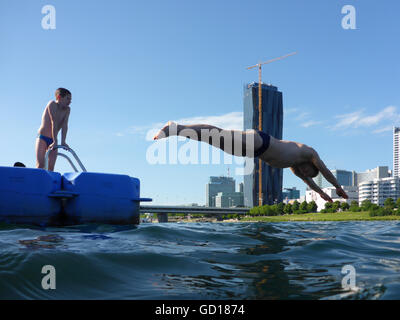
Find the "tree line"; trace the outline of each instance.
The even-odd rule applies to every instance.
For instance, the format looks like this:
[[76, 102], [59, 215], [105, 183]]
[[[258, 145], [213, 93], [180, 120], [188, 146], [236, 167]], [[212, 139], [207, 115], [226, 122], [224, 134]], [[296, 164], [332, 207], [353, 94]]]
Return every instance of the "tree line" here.
[[286, 214], [301, 214], [313, 212], [317, 212], [317, 204], [313, 201], [309, 203], [305, 201], [300, 203], [296, 200], [293, 204], [288, 204], [280, 203], [272, 205], [257, 206], [250, 209], [249, 214], [251, 216], [276, 216]]
[[[400, 197], [395, 202], [393, 198], [387, 198], [382, 207], [373, 203], [369, 200], [365, 200], [359, 205], [358, 201], [353, 201], [349, 204], [345, 202], [336, 201], [332, 203], [327, 201], [325, 204], [325, 208], [320, 211], [320, 213], [333, 213], [346, 211], [355, 212], [368, 211], [371, 216], [378, 216], [398, 214], [398, 208], [400, 208]], [[308, 203], [304, 201], [300, 203], [296, 200], [291, 204], [286, 204], [282, 203], [271, 205], [266, 205], [253, 207], [249, 212], [249, 216], [275, 216], [287, 214], [301, 214], [317, 212], [317, 206], [314, 200]]]
[[[358, 201], [353, 201], [349, 204], [345, 202], [336, 201], [332, 203], [327, 201], [325, 204], [325, 208], [319, 212], [322, 213], [332, 213], [348, 211], [349, 212], [369, 212], [370, 216], [400, 215], [400, 197], [395, 202], [393, 198], [387, 198], [384, 203], [384, 206], [380, 206], [371, 202], [370, 200], [365, 200], [359, 205]], [[308, 203], [304, 201], [300, 203], [296, 200], [291, 204], [277, 203], [279, 204], [269, 205], [257, 206], [250, 209], [247, 215], [252, 216], [276, 216], [288, 214], [295, 214], [316, 213], [318, 208], [316, 202], [312, 201]], [[223, 219], [241, 218], [243, 216], [239, 214], [224, 214], [219, 217]], [[199, 214], [191, 214], [192, 218], [209, 217], [215, 217], [214, 215], [198, 213]], [[182, 217], [188, 216], [187, 214], [181, 213], [172, 213], [171, 216]]]

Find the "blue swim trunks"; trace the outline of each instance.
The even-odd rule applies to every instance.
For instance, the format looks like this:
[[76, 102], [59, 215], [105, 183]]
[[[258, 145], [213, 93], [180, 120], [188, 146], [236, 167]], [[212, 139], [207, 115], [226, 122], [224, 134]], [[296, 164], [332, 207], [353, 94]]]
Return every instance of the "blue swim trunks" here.
[[40, 139], [41, 139], [46, 142], [48, 148], [53, 142], [53, 139], [43, 135], [40, 134], [36, 137]]
[[263, 143], [261, 147], [256, 150], [255, 149], [254, 157], [258, 157], [267, 150], [270, 144], [270, 135], [262, 131], [256, 130], [260, 135], [262, 137]]

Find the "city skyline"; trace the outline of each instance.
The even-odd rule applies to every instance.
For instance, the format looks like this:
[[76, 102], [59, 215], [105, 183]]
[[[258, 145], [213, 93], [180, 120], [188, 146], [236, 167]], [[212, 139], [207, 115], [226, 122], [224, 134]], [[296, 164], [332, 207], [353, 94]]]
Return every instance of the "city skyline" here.
[[[35, 167], [35, 142], [43, 111], [57, 87], [64, 87], [73, 92], [67, 142], [76, 152], [88, 171], [125, 174], [141, 179], [141, 196], [152, 198], [155, 205], [169, 205], [191, 203], [204, 204], [204, 187], [209, 177], [224, 174], [228, 167], [237, 181], [243, 181], [243, 176], [237, 175], [235, 170], [243, 165], [235, 157], [231, 163], [185, 164], [181, 163], [151, 164], [145, 156], [153, 145], [152, 135], [169, 120], [184, 124], [205, 123], [228, 129], [243, 130], [243, 86], [257, 80], [257, 70], [246, 70], [248, 66], [296, 51], [297, 55], [263, 67], [262, 81], [275, 86], [283, 93], [283, 139], [304, 143], [315, 148], [329, 169], [346, 168], [361, 172], [379, 166], [392, 166], [392, 127], [400, 125], [400, 95], [397, 87], [400, 82], [400, 65], [397, 57], [400, 47], [398, 40], [400, 2], [389, 1], [384, 4], [358, 2], [354, 4], [357, 20], [356, 29], [344, 29], [342, 8], [349, 3], [342, 1], [322, 2], [318, 0], [304, 2], [282, 1], [253, 1], [252, 8], [246, 3], [237, 1], [219, 2], [207, 0], [200, 3], [176, 0], [170, 2], [156, 1], [149, 3], [121, 0], [113, 4], [89, 0], [84, 2], [50, 1], [56, 12], [55, 29], [44, 29], [42, 8], [49, 3], [22, 0], [15, 2], [0, 2], [0, 40], [4, 49], [0, 53], [1, 86], [0, 101], [1, 166], [9, 166], [18, 160], [30, 167]], [[288, 169], [283, 169], [283, 187], [295, 187], [304, 195], [307, 186]], [[55, 169], [61, 173], [71, 171], [69, 164], [59, 158]], [[186, 139], [177, 141], [178, 151], [189, 145]], [[204, 144], [196, 142], [192, 145], [200, 150]], [[216, 151], [222, 159], [222, 152]]]

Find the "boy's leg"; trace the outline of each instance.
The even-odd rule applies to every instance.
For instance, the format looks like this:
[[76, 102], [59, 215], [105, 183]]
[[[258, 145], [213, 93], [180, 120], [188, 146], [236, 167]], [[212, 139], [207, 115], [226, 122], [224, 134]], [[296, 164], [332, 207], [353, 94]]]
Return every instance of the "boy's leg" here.
[[37, 138], [36, 141], [36, 168], [41, 168], [43, 169], [45, 164], [44, 162], [46, 150], [47, 150], [47, 144], [41, 139]]
[[48, 158], [49, 163], [48, 166], [49, 164], [48, 170], [50, 171], [54, 171], [54, 169], [58, 153], [58, 150], [52, 150], [51, 152], [50, 150], [49, 156], [49, 160]]

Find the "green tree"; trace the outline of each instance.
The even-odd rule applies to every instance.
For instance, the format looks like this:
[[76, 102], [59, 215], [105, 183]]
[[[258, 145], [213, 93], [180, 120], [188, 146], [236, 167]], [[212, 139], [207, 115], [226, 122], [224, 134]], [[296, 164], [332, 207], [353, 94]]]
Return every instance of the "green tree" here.
[[288, 203], [288, 204], [285, 205], [284, 209], [284, 213], [287, 214], [292, 214], [293, 210], [292, 212], [292, 205]]
[[350, 206], [358, 207], [359, 206], [358, 201], [354, 200], [352, 202], [351, 200]]
[[358, 212], [362, 209], [359, 206], [358, 202], [354, 200], [352, 200], [350, 206], [349, 211], [354, 212]]
[[308, 205], [306, 201], [304, 201], [300, 204], [299, 209], [302, 211], [306, 211], [307, 213], [307, 207]]
[[307, 211], [310, 212], [317, 212], [318, 207], [316, 203], [314, 202], [316, 201], [310, 201], [312, 202], [308, 203], [307, 207]]
[[293, 212], [297, 211], [298, 209], [299, 211], [299, 205], [300, 205], [298, 201], [296, 199], [293, 203], [292, 208]]
[[278, 215], [277, 206], [276, 204], [274, 205], [269, 206], [270, 211], [270, 215], [272, 216], [276, 216]]
[[249, 215], [252, 216], [257, 216], [259, 213], [259, 207], [256, 206], [256, 207], [251, 208], [249, 212]]
[[377, 210], [381, 208], [379, 205], [373, 203], [369, 208], [369, 210]]
[[267, 214], [268, 209], [268, 205], [264, 205], [260, 207], [260, 215], [262, 216], [266, 216]]
[[283, 215], [284, 213], [284, 209], [285, 205], [282, 201], [280, 204], [279, 202], [276, 206], [277, 210], [277, 214], [279, 215]]
[[332, 205], [332, 208], [333, 212], [337, 212], [338, 210], [341, 206], [341, 205], [340, 201], [336, 200]]
[[333, 204], [330, 202], [326, 202], [325, 205], [325, 210], [333, 209], [332, 208]]
[[387, 198], [384, 202], [384, 206], [389, 209], [393, 209], [395, 206], [394, 200], [393, 199], [389, 197], [390, 198]]
[[267, 209], [266, 215], [268, 216], [272, 216], [276, 215], [275, 212], [274, 208], [271, 207], [273, 206], [269, 206], [268, 204]]
[[384, 207], [379, 207], [378, 205], [378, 208], [374, 207], [370, 212], [370, 216], [385, 216], [392, 215], [393, 213], [393, 212], [390, 208]]
[[361, 207], [362, 211], [369, 211], [371, 209], [372, 203], [370, 200], [366, 199], [367, 200], [362, 201]]
[[400, 199], [399, 197], [396, 201], [396, 207], [399, 208], [400, 208]]
[[341, 204], [341, 208], [343, 211], [347, 211], [350, 207], [350, 205], [346, 202], [342, 202]]

